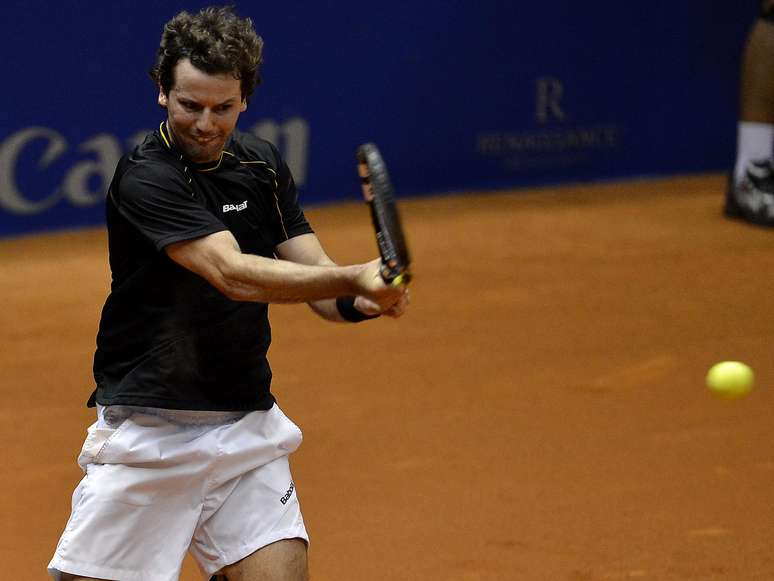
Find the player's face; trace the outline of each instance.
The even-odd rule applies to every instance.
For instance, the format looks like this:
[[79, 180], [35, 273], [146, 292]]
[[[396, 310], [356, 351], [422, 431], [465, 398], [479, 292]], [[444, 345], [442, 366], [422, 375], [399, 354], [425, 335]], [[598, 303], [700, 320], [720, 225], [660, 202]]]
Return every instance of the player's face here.
[[173, 88], [166, 94], [161, 90], [159, 94], [159, 104], [168, 110], [168, 128], [175, 144], [190, 160], [199, 163], [219, 160], [226, 142], [233, 131], [240, 113], [246, 109], [246, 103], [241, 96], [241, 83], [230, 74], [220, 74], [210, 75], [194, 67], [188, 59], [179, 61], [175, 67]]

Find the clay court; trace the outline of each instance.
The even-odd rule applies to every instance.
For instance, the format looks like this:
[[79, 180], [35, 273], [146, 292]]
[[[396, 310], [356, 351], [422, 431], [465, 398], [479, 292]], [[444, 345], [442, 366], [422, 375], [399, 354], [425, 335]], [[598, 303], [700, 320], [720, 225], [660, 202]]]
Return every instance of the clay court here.
[[[302, 306], [272, 306], [274, 391], [285, 410], [303, 428], [306, 440], [294, 457], [294, 474], [310, 534], [312, 578], [317, 581], [446, 581], [761, 580], [774, 578], [774, 449], [772, 340], [774, 336], [774, 232], [725, 219], [720, 215], [723, 177], [710, 176], [408, 200], [402, 205], [415, 259], [412, 308], [404, 318], [350, 326], [327, 325]], [[0, 533], [0, 557], [9, 578], [24, 581], [44, 579], [46, 566], [69, 513], [69, 497], [81, 473], [74, 461], [94, 412], [83, 407], [92, 387], [90, 371], [98, 318], [109, 284], [103, 229], [13, 239], [0, 243], [2, 289], [2, 438], [6, 443]], [[329, 253], [340, 262], [363, 261], [376, 253], [366, 208], [356, 203], [312, 209], [307, 213]], [[704, 375], [712, 363], [739, 358], [757, 370], [758, 387], [746, 398], [726, 402], [704, 388]], [[194, 563], [186, 561], [181, 579], [200, 579]]]

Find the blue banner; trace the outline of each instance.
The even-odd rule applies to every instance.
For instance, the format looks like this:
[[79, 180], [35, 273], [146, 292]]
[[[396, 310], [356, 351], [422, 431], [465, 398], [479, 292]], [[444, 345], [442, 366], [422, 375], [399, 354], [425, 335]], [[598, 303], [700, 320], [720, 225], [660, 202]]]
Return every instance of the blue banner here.
[[[740, 59], [746, 34], [755, 17], [755, 3], [662, 2], [636, 3], [603, 0], [593, 3], [561, 1], [546, 3], [436, 0], [374, 4], [341, 0], [334, 3], [299, 2], [243, 3], [236, 6], [241, 15], [251, 17], [266, 43], [263, 79], [238, 125], [277, 143], [292, 168], [305, 205], [359, 196], [353, 156], [358, 143], [374, 141], [380, 145], [400, 195], [410, 195], [724, 169], [733, 159]], [[154, 60], [163, 24], [179, 10], [197, 11], [204, 2], [15, 2], [4, 4], [4, 34], [0, 36], [4, 88], [0, 93], [0, 235], [103, 223], [105, 192], [118, 158], [165, 117], [147, 72]]]

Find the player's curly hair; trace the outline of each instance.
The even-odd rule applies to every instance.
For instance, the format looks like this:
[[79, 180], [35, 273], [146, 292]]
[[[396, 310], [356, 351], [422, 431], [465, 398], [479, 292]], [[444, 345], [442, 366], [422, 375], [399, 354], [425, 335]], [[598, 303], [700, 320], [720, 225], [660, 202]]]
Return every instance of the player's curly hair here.
[[259, 68], [262, 62], [263, 40], [257, 35], [251, 19], [238, 17], [231, 7], [213, 7], [205, 8], [193, 15], [185, 11], [178, 13], [165, 25], [158, 51], [156, 64], [150, 70], [151, 80], [167, 94], [174, 86], [174, 68], [179, 61], [187, 58], [197, 68], [209, 74], [232, 73], [241, 83], [242, 98], [247, 101], [260, 81]]

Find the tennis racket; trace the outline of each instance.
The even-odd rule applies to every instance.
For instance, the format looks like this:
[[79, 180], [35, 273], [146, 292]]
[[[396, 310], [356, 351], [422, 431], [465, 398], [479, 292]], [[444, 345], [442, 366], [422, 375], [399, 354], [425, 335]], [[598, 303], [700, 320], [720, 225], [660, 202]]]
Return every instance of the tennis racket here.
[[385, 163], [377, 146], [373, 143], [366, 143], [357, 148], [358, 169], [364, 198], [369, 207], [382, 262], [380, 273], [385, 282], [393, 285], [408, 284], [412, 277], [409, 269], [410, 257], [395, 198], [394, 191]]

